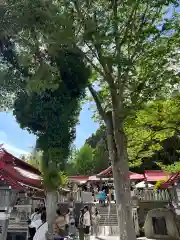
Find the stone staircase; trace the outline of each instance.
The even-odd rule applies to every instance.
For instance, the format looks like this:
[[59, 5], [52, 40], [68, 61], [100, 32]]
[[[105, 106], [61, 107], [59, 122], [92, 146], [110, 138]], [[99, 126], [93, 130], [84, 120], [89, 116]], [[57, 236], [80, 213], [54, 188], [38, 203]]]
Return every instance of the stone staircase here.
[[[103, 207], [99, 205], [96, 206], [99, 211], [101, 218], [99, 224], [99, 234], [102, 236], [118, 236], [119, 229], [118, 224], [118, 222], [116, 210], [116, 205], [113, 203], [110, 204], [112, 205], [105, 207]], [[132, 213], [136, 234], [138, 237], [140, 233], [139, 230], [139, 225], [137, 209], [133, 207], [132, 212]]]
[[115, 204], [111, 204], [111, 206], [109, 206], [103, 207], [98, 204], [96, 204], [100, 206], [97, 206], [97, 208], [99, 211], [101, 217], [99, 225], [102, 226], [118, 226], [117, 214], [116, 213], [116, 208]]
[[119, 228], [118, 227], [118, 223], [116, 211], [116, 205], [112, 203], [110, 208], [109, 206], [103, 207], [99, 204], [96, 205], [96, 206], [99, 211], [101, 218], [99, 224], [99, 228], [98, 233], [99, 231], [98, 235], [103, 236], [118, 236], [118, 232]]

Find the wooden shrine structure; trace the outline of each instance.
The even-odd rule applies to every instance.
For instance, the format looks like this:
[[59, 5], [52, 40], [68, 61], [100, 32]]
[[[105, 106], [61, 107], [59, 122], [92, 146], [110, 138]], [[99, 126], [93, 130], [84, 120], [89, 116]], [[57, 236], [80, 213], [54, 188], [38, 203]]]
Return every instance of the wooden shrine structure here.
[[18, 234], [19, 239], [27, 239], [27, 220], [32, 211], [33, 206], [39, 203], [44, 197], [44, 193], [41, 181], [41, 175], [40, 171], [35, 168], [24, 161], [14, 156], [3, 148], [3, 145], [0, 146], [0, 240], [6, 240], [8, 235], [8, 239], [16, 239]]

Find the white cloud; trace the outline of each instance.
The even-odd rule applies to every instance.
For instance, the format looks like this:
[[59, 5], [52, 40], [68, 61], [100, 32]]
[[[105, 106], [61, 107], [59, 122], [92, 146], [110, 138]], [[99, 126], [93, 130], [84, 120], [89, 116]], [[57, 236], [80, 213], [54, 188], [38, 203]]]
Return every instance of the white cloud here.
[[3, 148], [5, 148], [5, 150], [6, 150], [10, 153], [17, 157], [21, 156], [22, 155], [28, 155], [29, 153], [21, 149], [15, 147], [15, 146], [5, 143], [3, 143]]

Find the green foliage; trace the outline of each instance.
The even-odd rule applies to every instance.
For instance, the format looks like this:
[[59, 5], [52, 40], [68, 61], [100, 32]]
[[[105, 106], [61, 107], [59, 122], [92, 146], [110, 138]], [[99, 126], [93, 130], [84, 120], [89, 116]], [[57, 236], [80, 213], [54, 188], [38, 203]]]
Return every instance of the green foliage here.
[[[72, 152], [72, 156], [66, 166], [66, 170], [69, 176], [70, 175], [78, 175], [76, 174], [85, 175], [94, 175], [107, 168], [109, 165], [108, 151], [106, 149], [105, 151], [106, 145], [103, 139], [100, 140], [95, 147], [96, 148], [92, 148], [89, 144], [87, 144], [88, 139], [87, 139], [85, 144], [78, 150], [76, 150]], [[92, 141], [93, 141], [93, 137], [91, 136]]]
[[103, 140], [101, 139], [106, 140], [106, 133], [105, 128], [102, 124], [99, 129], [94, 133], [96, 134], [92, 134], [89, 138], [86, 139], [86, 143], [90, 145], [88, 146], [91, 146], [93, 149], [96, 148], [97, 145], [99, 141]]
[[[61, 56], [60, 52], [57, 58], [56, 56], [57, 69], [60, 73], [59, 80], [59, 85], [56, 90], [48, 89], [42, 90], [39, 92], [33, 92], [31, 93], [22, 91], [18, 94], [14, 104], [14, 114], [21, 127], [26, 129], [38, 136], [38, 148], [44, 151], [43, 158], [43, 162], [46, 168], [51, 166], [54, 172], [55, 169], [64, 170], [66, 161], [69, 154], [69, 150], [72, 142], [74, 141], [75, 135], [75, 127], [77, 122], [80, 109], [80, 101], [84, 96], [86, 83], [88, 79], [88, 71], [83, 64], [83, 62], [77, 53], [72, 53], [72, 56], [69, 51], [69, 54]], [[72, 58], [75, 58], [74, 63]]]
[[93, 151], [93, 158], [95, 166], [94, 171], [95, 175], [96, 174], [100, 172], [109, 167], [110, 163], [108, 150], [107, 147], [106, 139], [101, 139], [97, 144], [95, 149]]
[[68, 180], [66, 175], [62, 172], [57, 172], [57, 170], [52, 170], [48, 168], [47, 168], [43, 170], [43, 174], [42, 176], [43, 180], [43, 184], [46, 188], [46, 189], [50, 190], [55, 189], [59, 189], [67, 184]]
[[175, 173], [180, 172], [180, 161], [176, 162], [174, 162], [174, 163], [167, 166], [162, 163], [159, 163], [159, 165], [163, 170], [168, 172], [171, 173]]
[[[116, 104], [121, 101], [124, 103], [121, 112], [124, 111], [125, 116], [140, 107], [144, 103], [156, 98], [159, 99], [171, 93], [179, 79], [178, 72], [172, 69], [173, 61], [175, 61], [177, 70], [180, 62], [174, 60], [179, 59], [178, 43], [179, 41], [179, 17], [176, 8], [178, 1], [161, 1], [148, 3], [150, 1], [128, 1], [125, 5], [124, 2], [108, 1], [84, 1], [78, 0], [67, 3], [67, 7], [66, 14], [70, 13], [71, 9], [74, 13], [74, 21], [77, 25], [77, 29], [82, 29], [74, 39], [84, 47], [87, 61], [91, 65], [95, 72], [92, 77], [92, 82], [96, 87], [98, 84], [97, 93], [102, 107], [106, 110], [112, 109], [112, 92], [118, 98]], [[172, 13], [166, 17], [168, 12]]]
[[154, 186], [154, 190], [158, 190], [162, 184], [168, 180], [168, 178], [166, 179], [157, 181], [155, 185]]
[[[179, 132], [180, 120], [178, 116], [180, 100], [179, 96], [175, 96], [177, 97], [166, 100], [159, 101], [155, 101], [146, 105], [143, 110], [137, 111], [135, 115], [131, 118], [127, 119], [125, 126], [126, 131], [128, 138], [128, 148], [129, 160], [134, 162], [136, 159], [137, 163], [141, 162], [142, 158], [148, 158], [152, 156], [156, 152], [160, 152], [165, 144], [165, 140], [172, 137], [178, 134], [179, 137]], [[178, 138], [174, 140], [178, 142]]]
[[[143, 110], [136, 111], [133, 117], [126, 120], [125, 127], [126, 132], [128, 140], [128, 152], [130, 168], [132, 171], [139, 172], [143, 172], [147, 169], [163, 169], [169, 171], [174, 171], [178, 170], [178, 161], [180, 157], [180, 141], [179, 137], [180, 123], [179, 113], [180, 109], [180, 99], [178, 95], [177, 96], [166, 100], [156, 101], [149, 103], [145, 105]], [[94, 149], [101, 141], [106, 141], [106, 136], [105, 129], [103, 126], [97, 130], [98, 131], [85, 141], [90, 144]], [[107, 153], [107, 148], [106, 143], [102, 150], [103, 160], [101, 161], [95, 148], [94, 152], [94, 157], [99, 159], [100, 165], [106, 164], [106, 159], [108, 159], [108, 153], [105, 157], [105, 153]]]
[[42, 168], [42, 152], [41, 152], [34, 150], [33, 150], [27, 158], [26, 156], [26, 161], [31, 165], [33, 166], [41, 172]]
[[92, 148], [87, 144], [85, 144], [82, 148], [81, 147], [77, 153], [76, 157], [74, 161], [74, 166], [77, 172], [77, 174], [84, 175], [88, 175], [92, 174], [94, 169], [93, 152]]
[[109, 165], [110, 164], [109, 157], [108, 149], [106, 135], [105, 127], [102, 124], [99, 129], [87, 139], [86, 140], [85, 142], [90, 145], [93, 150], [93, 157], [95, 165], [94, 173], [98, 173], [107, 168]]
[[[65, 45], [62, 41], [53, 43], [48, 41], [54, 39], [58, 29], [60, 30], [59, 21], [62, 16], [59, 19], [55, 18], [58, 8], [54, 5], [40, 1], [30, 2], [32, 1], [5, 1], [4, 10], [1, 17], [3, 19], [0, 38], [1, 69], [4, 74], [2, 80], [1, 89], [3, 94], [13, 94], [15, 101], [14, 100], [13, 112], [20, 126], [37, 136], [37, 148], [43, 152], [42, 171], [43, 171], [45, 187], [56, 189], [62, 181], [60, 177], [60, 172], [64, 170], [69, 153], [71, 145], [75, 138], [75, 127], [78, 121], [81, 100], [85, 97], [85, 88], [87, 84], [90, 72], [86, 66], [81, 51], [74, 45]], [[56, 40], [66, 34], [65, 28]], [[7, 25], [9, 28], [7, 32]]]

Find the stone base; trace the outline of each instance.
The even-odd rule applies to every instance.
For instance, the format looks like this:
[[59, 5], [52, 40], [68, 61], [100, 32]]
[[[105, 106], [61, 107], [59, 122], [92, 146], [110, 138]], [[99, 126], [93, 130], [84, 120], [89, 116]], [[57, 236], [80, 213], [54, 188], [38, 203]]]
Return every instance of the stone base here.
[[[153, 209], [148, 212], [145, 220], [144, 229], [145, 237], [149, 239], [164, 239], [162, 240], [171, 239], [180, 239], [180, 237], [176, 223], [175, 217], [173, 212], [171, 210], [163, 208], [159, 208], [157, 209]], [[153, 218], [164, 218], [167, 230], [167, 234], [159, 234], [155, 233], [153, 223]]]

